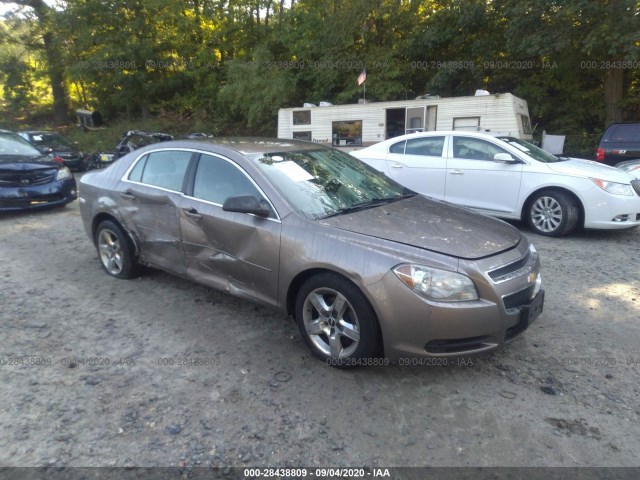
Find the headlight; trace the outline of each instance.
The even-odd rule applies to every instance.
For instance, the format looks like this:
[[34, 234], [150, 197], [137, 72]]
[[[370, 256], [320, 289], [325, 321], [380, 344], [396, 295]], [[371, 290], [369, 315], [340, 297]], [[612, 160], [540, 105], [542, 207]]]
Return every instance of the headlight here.
[[634, 195], [634, 191], [631, 185], [622, 183], [613, 182], [595, 178], [591, 178], [592, 181], [602, 189], [609, 193], [617, 195], [632, 196]]
[[60, 181], [68, 178], [72, 177], [72, 175], [68, 167], [64, 167], [59, 169], [56, 176], [56, 180]]
[[417, 265], [404, 264], [394, 268], [393, 271], [402, 282], [418, 294], [430, 300], [445, 302], [458, 302], [478, 299], [478, 295], [473, 281], [467, 276], [453, 272]]

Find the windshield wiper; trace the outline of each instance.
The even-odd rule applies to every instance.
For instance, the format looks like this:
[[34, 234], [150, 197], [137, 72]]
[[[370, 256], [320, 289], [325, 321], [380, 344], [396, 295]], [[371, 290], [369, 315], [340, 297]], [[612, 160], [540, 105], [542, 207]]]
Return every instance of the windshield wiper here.
[[318, 219], [325, 219], [340, 215], [352, 213], [359, 211], [384, 205], [415, 196], [415, 193], [410, 193], [398, 197], [376, 198], [361, 202], [356, 203], [350, 206], [341, 208], [324, 216], [318, 217]]

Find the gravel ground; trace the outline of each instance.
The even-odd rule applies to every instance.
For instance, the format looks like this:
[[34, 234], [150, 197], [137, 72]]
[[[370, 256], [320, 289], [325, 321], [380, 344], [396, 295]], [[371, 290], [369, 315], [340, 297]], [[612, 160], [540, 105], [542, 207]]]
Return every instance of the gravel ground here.
[[0, 416], [0, 466], [145, 466], [282, 466], [638, 466], [640, 402], [640, 321], [640, 231], [584, 232], [564, 239], [549, 239], [529, 233], [541, 254], [546, 295], [545, 312], [527, 332], [508, 347], [492, 355], [438, 367], [378, 367], [341, 372], [310, 357], [293, 322], [284, 315], [154, 270], [130, 282], [113, 279], [101, 271], [95, 250], [82, 228], [76, 201], [65, 208], [43, 212], [0, 216]]

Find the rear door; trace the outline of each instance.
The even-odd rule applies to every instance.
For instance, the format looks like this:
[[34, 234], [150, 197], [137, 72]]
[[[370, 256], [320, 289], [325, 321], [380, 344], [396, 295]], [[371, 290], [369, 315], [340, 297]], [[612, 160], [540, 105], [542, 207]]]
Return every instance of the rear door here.
[[475, 209], [498, 216], [502, 214], [513, 214], [517, 208], [522, 176], [522, 163], [511, 164], [494, 161], [494, 155], [500, 153], [512, 154], [493, 142], [475, 137], [469, 137], [462, 135], [452, 135], [449, 153], [452, 157], [448, 159], [446, 173], [446, 190], [444, 199], [450, 202]]
[[392, 145], [387, 156], [387, 174], [399, 183], [419, 193], [443, 200], [445, 193], [446, 169], [447, 160], [444, 156], [446, 136], [427, 136], [425, 137], [418, 137], [400, 141]]
[[141, 256], [143, 260], [164, 270], [182, 274], [185, 270], [181, 240], [181, 234], [178, 210], [182, 198], [186, 175], [193, 153], [189, 151], [175, 150], [163, 150], [149, 153], [140, 158], [129, 172], [127, 177], [120, 185], [117, 197], [121, 212], [127, 226], [137, 238]]
[[[198, 281], [239, 296], [272, 305], [277, 305], [278, 276], [281, 224], [274, 210], [262, 192], [245, 171], [228, 158], [212, 154], [201, 154], [197, 160], [186, 197], [182, 198], [178, 214], [182, 232], [187, 275]], [[253, 195], [270, 205], [272, 212], [268, 219], [249, 214], [223, 211], [222, 205], [229, 196]]]

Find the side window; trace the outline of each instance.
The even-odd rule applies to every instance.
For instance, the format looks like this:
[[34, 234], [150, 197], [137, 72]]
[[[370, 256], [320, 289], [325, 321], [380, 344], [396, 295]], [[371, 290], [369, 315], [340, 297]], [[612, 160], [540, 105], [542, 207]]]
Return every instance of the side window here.
[[141, 182], [150, 185], [164, 188], [176, 191], [181, 191], [185, 175], [192, 153], [186, 151], [169, 150], [150, 153], [147, 157], [142, 172]]
[[423, 138], [418, 138], [407, 140], [407, 146], [406, 144], [405, 154], [441, 157], [444, 144], [445, 137], [425, 137]]
[[455, 136], [453, 138], [453, 153], [455, 158], [478, 160], [493, 160], [495, 154], [500, 153], [508, 153], [508, 152], [497, 146], [487, 141], [475, 138]]
[[226, 160], [214, 156], [202, 154], [195, 174], [193, 197], [219, 204], [223, 204], [226, 199], [231, 196], [244, 195], [254, 195], [261, 200], [262, 196], [254, 185], [249, 179], [238, 167]]
[[394, 144], [389, 148], [389, 153], [404, 154], [406, 141], [402, 141]]
[[132, 181], [138, 182], [142, 182], [142, 175], [147, 157], [146, 155], [139, 160], [131, 171], [128, 179]]

